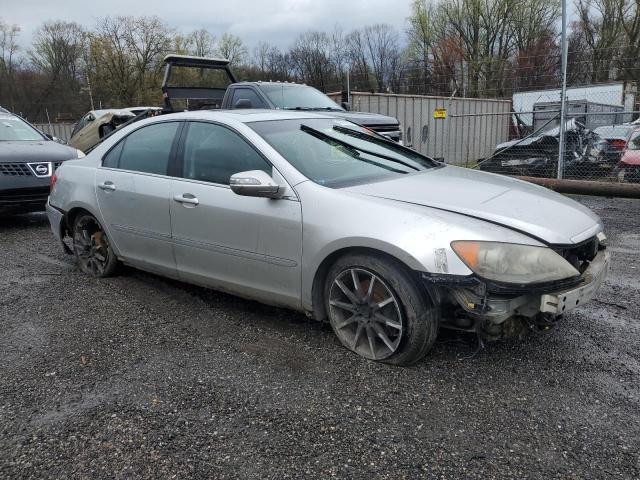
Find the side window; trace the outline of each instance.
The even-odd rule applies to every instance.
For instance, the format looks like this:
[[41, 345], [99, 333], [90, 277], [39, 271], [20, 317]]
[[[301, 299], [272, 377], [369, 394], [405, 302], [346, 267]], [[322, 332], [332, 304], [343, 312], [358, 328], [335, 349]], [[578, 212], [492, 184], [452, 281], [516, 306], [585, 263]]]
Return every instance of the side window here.
[[77, 135], [76, 134], [85, 127], [88, 121], [88, 114], [87, 114], [78, 121], [74, 127], [72, 132], [71, 136]]
[[[173, 142], [180, 122], [167, 122], [149, 125], [133, 132], [124, 139], [118, 161], [117, 168], [139, 172], [166, 175]], [[118, 148], [109, 153], [108, 157]]]
[[117, 145], [108, 152], [103, 159], [102, 166], [112, 168], [117, 168], [123, 147], [126, 140], [121, 140]]
[[189, 126], [184, 149], [183, 178], [205, 181], [214, 183], [228, 185], [231, 175], [240, 172], [254, 170], [262, 170], [271, 175], [272, 168], [246, 141], [233, 131], [219, 125], [199, 122], [192, 122]]
[[[246, 88], [236, 88], [233, 93], [231, 105], [231, 108], [264, 108], [266, 107], [264, 103], [256, 93], [252, 89]], [[250, 103], [250, 105], [236, 106], [240, 100], [248, 100]]]

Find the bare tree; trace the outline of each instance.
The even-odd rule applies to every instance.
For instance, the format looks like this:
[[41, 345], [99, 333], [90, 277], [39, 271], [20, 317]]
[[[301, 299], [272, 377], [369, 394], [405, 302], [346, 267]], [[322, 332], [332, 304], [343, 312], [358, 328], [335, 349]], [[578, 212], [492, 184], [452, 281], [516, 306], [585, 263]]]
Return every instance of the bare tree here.
[[271, 46], [268, 42], [262, 41], [253, 49], [252, 62], [262, 75], [266, 74], [268, 71], [268, 62], [269, 54], [271, 50]]
[[369, 90], [371, 86], [369, 77], [370, 73], [370, 67], [367, 55], [364, 37], [361, 30], [354, 30], [345, 37], [346, 58], [353, 80], [354, 89]]
[[231, 64], [239, 65], [245, 62], [248, 53], [247, 49], [239, 37], [229, 33], [225, 33], [221, 37], [218, 43], [217, 52], [220, 56], [229, 60]]
[[301, 81], [305, 81], [318, 88], [324, 91], [331, 83], [331, 79], [335, 78], [335, 71], [331, 59], [331, 43], [329, 37], [325, 32], [309, 31], [298, 36], [289, 52], [290, 62], [293, 70], [297, 79]]
[[363, 35], [365, 40], [366, 49], [377, 85], [378, 92], [383, 92], [390, 88], [393, 77], [396, 72], [395, 69], [399, 61], [400, 54], [398, 34], [390, 25], [384, 24], [377, 24], [365, 27]]
[[106, 17], [98, 21], [98, 25], [91, 42], [91, 54], [97, 85], [101, 90], [101, 94], [116, 104], [133, 105], [137, 103], [147, 103], [157, 101], [159, 94], [160, 73], [164, 55], [169, 52], [172, 45], [172, 32], [158, 17]]
[[408, 27], [406, 31], [407, 41], [407, 59], [411, 66], [411, 71], [410, 78], [415, 87], [421, 86], [421, 91], [425, 93], [430, 90], [430, 82], [432, 81], [433, 59], [433, 51], [436, 40], [436, 34], [433, 27], [434, 13], [435, 6], [430, 1], [424, 0], [413, 0], [411, 14], [408, 19]]
[[623, 20], [621, 16], [621, 5], [626, 0], [576, 0], [576, 7], [579, 19], [576, 26], [589, 49], [592, 71], [591, 82], [609, 81], [614, 74], [612, 70], [617, 52], [613, 50], [620, 45], [623, 29]]
[[188, 37], [190, 44], [190, 54], [201, 57], [210, 57], [215, 55], [216, 49], [215, 40], [216, 40], [215, 36], [205, 29], [199, 29], [190, 33]]
[[16, 70], [18, 66], [18, 61], [17, 57], [19, 50], [17, 40], [20, 30], [18, 25], [6, 23], [0, 18], [0, 85], [6, 85], [6, 88], [0, 89], [0, 101], [6, 101], [10, 108], [14, 110], [14, 95], [16, 79]]

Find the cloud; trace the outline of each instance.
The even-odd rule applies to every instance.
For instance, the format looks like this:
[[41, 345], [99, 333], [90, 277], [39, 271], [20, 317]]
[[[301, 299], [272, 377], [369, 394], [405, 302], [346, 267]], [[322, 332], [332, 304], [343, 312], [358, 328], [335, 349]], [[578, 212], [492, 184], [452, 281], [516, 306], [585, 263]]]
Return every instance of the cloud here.
[[62, 19], [77, 22], [87, 27], [93, 26], [99, 17], [110, 15], [157, 15], [173, 28], [184, 33], [201, 27], [218, 36], [225, 32], [236, 34], [250, 47], [263, 40], [286, 48], [299, 33], [312, 29], [330, 31], [337, 25], [345, 31], [375, 23], [389, 23], [400, 31], [404, 31], [406, 18], [409, 14], [410, 4], [409, 0], [238, 0], [181, 0], [177, 2], [159, 2], [155, 0], [111, 0], [100, 2], [88, 2], [84, 0], [66, 0], [55, 2], [39, 0], [0, 0], [5, 5], [11, 3], [10, 8], [2, 8], [0, 16], [5, 22], [19, 24], [22, 29], [20, 43], [24, 46], [29, 46], [34, 30], [45, 21]]

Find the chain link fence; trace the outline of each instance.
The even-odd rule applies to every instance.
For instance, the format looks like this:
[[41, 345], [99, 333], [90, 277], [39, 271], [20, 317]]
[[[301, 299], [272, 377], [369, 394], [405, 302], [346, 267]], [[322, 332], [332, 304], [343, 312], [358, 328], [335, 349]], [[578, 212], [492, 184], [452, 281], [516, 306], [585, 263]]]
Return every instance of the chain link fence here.
[[[377, 94], [365, 92], [350, 92], [349, 98], [352, 109], [394, 116], [400, 121], [405, 144], [425, 154], [452, 164], [505, 175], [613, 182], [638, 182], [640, 170], [640, 113], [637, 109], [635, 85], [621, 82], [567, 89], [564, 155], [560, 159], [560, 90], [517, 92], [509, 99], [473, 98], [412, 95]], [[335, 100], [344, 99], [345, 94], [331, 94]]]

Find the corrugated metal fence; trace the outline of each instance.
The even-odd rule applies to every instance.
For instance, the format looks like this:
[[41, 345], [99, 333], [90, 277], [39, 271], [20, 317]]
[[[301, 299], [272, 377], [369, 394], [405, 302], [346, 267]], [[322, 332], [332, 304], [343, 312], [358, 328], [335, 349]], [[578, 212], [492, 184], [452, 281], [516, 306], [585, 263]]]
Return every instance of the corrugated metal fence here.
[[73, 124], [65, 123], [44, 123], [42, 124], [34, 124], [34, 128], [35, 127], [45, 133], [47, 133], [62, 140], [66, 142], [70, 139], [72, 130], [73, 128]]
[[[492, 154], [497, 144], [508, 140], [511, 100], [456, 98], [412, 95], [378, 94], [351, 92], [350, 101], [352, 110], [390, 115], [397, 118], [401, 124], [405, 143], [422, 153], [435, 158], [442, 158], [448, 163], [463, 165], [471, 165]], [[446, 109], [446, 119], [434, 119], [435, 109]], [[328, 95], [340, 104], [341, 93], [335, 93]]]

